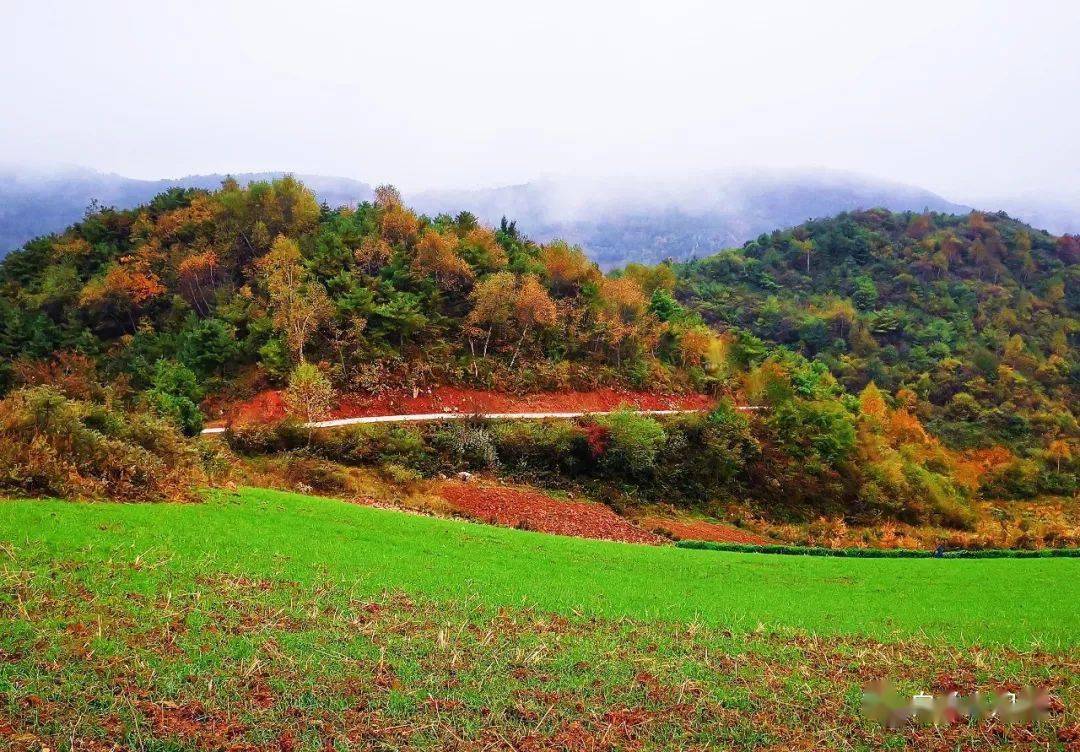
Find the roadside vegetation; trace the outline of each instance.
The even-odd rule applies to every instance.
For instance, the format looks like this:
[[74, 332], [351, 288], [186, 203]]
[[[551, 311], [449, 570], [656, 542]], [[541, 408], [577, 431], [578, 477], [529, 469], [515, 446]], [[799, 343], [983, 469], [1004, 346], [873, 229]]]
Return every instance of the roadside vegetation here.
[[[976, 486], [958, 482], [960, 459], [924, 433], [892, 435], [890, 412], [873, 393], [866, 393], [856, 415], [835, 424], [800, 424], [800, 438], [814, 464], [796, 467], [793, 460], [766, 449], [782, 438], [787, 414], [783, 402], [771, 413], [740, 413], [724, 402], [708, 413], [653, 417], [628, 411], [570, 421], [459, 421], [414, 425], [373, 424], [309, 431], [295, 421], [232, 427], [225, 434], [226, 443], [241, 457], [278, 456], [288, 460], [287, 488], [309, 488], [323, 493], [364, 496], [364, 488], [353, 481], [348, 468], [368, 468], [407, 482], [442, 477], [465, 471], [598, 499], [630, 517], [642, 517], [647, 529], [672, 537], [693, 537], [692, 532], [675, 535], [678, 515], [695, 514], [736, 522], [753, 533], [793, 543], [888, 548], [935, 548], [940, 542], [952, 548], [1067, 547], [1080, 545], [1080, 524], [1073, 504], [1044, 502], [1035, 508], [1014, 501], [991, 509], [976, 501]], [[862, 458], [862, 444], [902, 470], [881, 480], [877, 465]], [[830, 456], [815, 451], [815, 445], [832, 448], [830, 430], [851, 443], [849, 451]], [[673, 518], [672, 525], [653, 518], [656, 514]], [[791, 411], [805, 409], [798, 401]], [[819, 486], [804, 485], [813, 478]]]
[[200, 487], [210, 481], [199, 447], [186, 440], [172, 423], [147, 412], [125, 410], [109, 404], [107, 395], [104, 403], [72, 400], [51, 387], [35, 387], [14, 391], [0, 401], [0, 489], [9, 493], [78, 498], [107, 498], [129, 501], [158, 501], [164, 499], [196, 499]]

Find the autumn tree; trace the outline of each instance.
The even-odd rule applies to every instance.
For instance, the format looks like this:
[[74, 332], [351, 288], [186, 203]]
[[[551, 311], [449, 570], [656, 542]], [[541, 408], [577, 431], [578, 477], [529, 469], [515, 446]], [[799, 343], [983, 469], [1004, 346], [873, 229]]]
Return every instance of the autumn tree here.
[[850, 300], [837, 298], [832, 298], [822, 307], [821, 316], [835, 329], [838, 336], [844, 338], [849, 334], [857, 316], [855, 308]]
[[194, 254], [183, 259], [178, 266], [177, 272], [185, 298], [203, 315], [207, 315], [210, 310], [210, 301], [208, 295], [217, 282], [217, 271], [219, 263], [219, 258], [216, 252], [212, 250]]
[[1080, 264], [1080, 235], [1072, 234], [1066, 234], [1059, 237], [1055, 245], [1056, 254], [1061, 261], [1068, 265]]
[[272, 181], [255, 181], [242, 189], [234, 179], [227, 178], [215, 198], [220, 207], [220, 214], [215, 222], [220, 240], [227, 239], [238, 246], [240, 261], [261, 255], [270, 247], [277, 235], [297, 237], [315, 229], [319, 221], [321, 210], [313, 193], [291, 175]]
[[680, 332], [678, 339], [678, 348], [683, 365], [692, 366], [699, 366], [703, 364], [709, 352], [712, 338], [712, 333], [707, 327], [701, 326], [688, 327]]
[[601, 277], [599, 286], [597, 322], [601, 338], [615, 349], [617, 365], [621, 367], [623, 346], [637, 331], [637, 323], [646, 310], [648, 302], [641, 288], [635, 280], [626, 277], [618, 278]]
[[402, 243], [413, 239], [419, 231], [420, 223], [416, 215], [403, 205], [400, 194], [395, 187], [388, 185], [381, 185], [375, 189], [375, 204], [379, 211], [379, 228], [382, 235], [391, 243]]
[[932, 231], [932, 224], [931, 217], [927, 214], [919, 214], [912, 218], [906, 230], [906, 234], [910, 237], [917, 240], [921, 240]]
[[134, 316], [152, 301], [160, 297], [167, 291], [159, 276], [151, 269], [160, 254], [156, 246], [148, 244], [139, 248], [132, 255], [121, 257], [118, 262], [110, 265], [104, 273], [90, 280], [83, 288], [79, 296], [79, 306], [88, 309], [105, 309], [126, 317], [132, 329], [136, 328]]
[[267, 190], [258, 190], [253, 186], [252, 194], [259, 208], [260, 219], [264, 222], [271, 234], [282, 234], [292, 237], [296, 237], [314, 229], [319, 219], [320, 209], [315, 195], [291, 175], [287, 175], [279, 179], [271, 181]]
[[805, 266], [807, 275], [811, 274], [811, 256], [815, 249], [815, 242], [811, 239], [792, 239], [792, 245], [800, 255], [805, 256]]
[[361, 270], [368, 274], [375, 274], [390, 261], [393, 250], [384, 238], [377, 236], [365, 236], [354, 252], [354, 257]]
[[473, 272], [467, 262], [456, 253], [458, 238], [451, 232], [441, 232], [429, 227], [423, 234], [416, 246], [416, 252], [411, 266], [416, 273], [433, 276], [440, 287], [451, 288], [467, 283], [473, 279]]
[[[481, 357], [487, 357], [488, 349], [493, 333], [498, 329], [506, 326], [514, 314], [516, 279], [512, 272], [499, 272], [486, 277], [479, 282], [470, 294], [470, 300], [473, 306], [466, 318], [466, 328], [485, 334]], [[469, 341], [471, 350], [474, 342], [470, 335]]]
[[1047, 452], [1049, 458], [1055, 461], [1056, 472], [1060, 473], [1062, 461], [1069, 462], [1072, 458], [1072, 452], [1068, 441], [1059, 438], [1052, 440], [1049, 444]]
[[310, 337], [332, 314], [332, 305], [322, 285], [311, 279], [303, 265], [299, 248], [296, 242], [284, 236], [278, 236], [269, 252], [256, 263], [262, 283], [267, 293], [274, 325], [284, 336], [292, 352], [300, 362], [305, 362], [304, 349]]
[[63, 236], [51, 245], [58, 260], [80, 260], [90, 255], [93, 249], [89, 242], [80, 237], [75, 237]]
[[646, 296], [652, 297], [656, 291], [661, 290], [669, 293], [674, 289], [676, 281], [675, 274], [670, 264], [664, 263], [653, 266], [647, 266], [635, 263], [629, 263], [622, 272], [622, 276], [635, 280]]
[[557, 307], [542, 284], [533, 275], [527, 275], [522, 280], [516, 292], [516, 296], [513, 301], [513, 317], [522, 331], [510, 363], [512, 369], [527, 334], [534, 328], [552, 326], [557, 320]]
[[380, 208], [387, 209], [396, 206], [401, 206], [403, 202], [401, 195], [397, 188], [390, 184], [383, 184], [376, 187], [373, 192], [374, 196], [374, 204]]
[[584, 284], [597, 281], [601, 276], [599, 269], [579, 248], [573, 247], [562, 241], [553, 241], [541, 249], [540, 258], [553, 289], [559, 295], [568, 295], [577, 292]]
[[[193, 197], [188, 205], [174, 210], [162, 213], [158, 218], [153, 228], [154, 235], [164, 241], [174, 241], [185, 235], [189, 235], [199, 229], [211, 227], [214, 221], [223, 210], [221, 204], [210, 195], [201, 194]], [[133, 230], [137, 231], [138, 225]]]
[[460, 253], [472, 266], [485, 271], [495, 271], [505, 268], [508, 262], [507, 253], [498, 240], [494, 232], [484, 227], [472, 227], [466, 233], [460, 244]]

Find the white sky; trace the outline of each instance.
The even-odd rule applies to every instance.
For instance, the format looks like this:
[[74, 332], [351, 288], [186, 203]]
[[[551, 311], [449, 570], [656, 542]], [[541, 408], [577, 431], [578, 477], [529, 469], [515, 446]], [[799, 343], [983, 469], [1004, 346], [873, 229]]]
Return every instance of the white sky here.
[[146, 0], [57, 2], [0, 0], [0, 161], [73, 163], [137, 177], [173, 177], [195, 173], [279, 169], [393, 182], [406, 189], [505, 184], [548, 174], [665, 174], [736, 166], [827, 167], [852, 170], [920, 185], [955, 199], [1024, 193], [1048, 197], [1080, 195], [1080, 2], [942, 0], [748, 2], [503, 0], [220, 2]]

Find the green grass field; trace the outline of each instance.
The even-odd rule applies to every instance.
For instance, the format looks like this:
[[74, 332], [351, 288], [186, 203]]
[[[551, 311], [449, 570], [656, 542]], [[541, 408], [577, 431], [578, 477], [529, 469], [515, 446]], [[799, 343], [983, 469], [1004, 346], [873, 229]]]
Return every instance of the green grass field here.
[[1075, 645], [1080, 636], [1080, 560], [980, 561], [806, 559], [691, 551], [582, 540], [402, 514], [329, 500], [263, 490], [246, 490], [200, 505], [116, 505], [37, 501], [9, 502], [0, 507], [0, 538], [66, 560], [136, 559], [157, 563], [157, 577], [228, 572], [253, 577], [345, 584], [359, 595], [372, 595], [387, 589], [439, 597], [471, 594], [488, 605], [529, 605], [562, 613], [580, 611], [597, 616], [692, 621], [747, 630], [758, 625], [794, 627], [824, 634], [857, 634], [881, 639], [918, 635], [959, 644], [971, 642], [1054, 646]]
[[[247, 489], [213, 494], [205, 504], [129, 505], [42, 500], [0, 501], [0, 739], [14, 749], [108, 749], [115, 740], [128, 749], [526, 748], [751, 747], [761, 744], [869, 749], [905, 744], [928, 748], [971, 742], [971, 748], [1062, 748], [1075, 729], [1080, 631], [1080, 559], [925, 560], [803, 558], [686, 550], [578, 540], [398, 513], [294, 494]], [[1000, 685], [1041, 684], [1054, 688], [1065, 710], [1032, 729], [1003, 728], [883, 731], [858, 717], [859, 686], [888, 675], [908, 690], [989, 689]]]

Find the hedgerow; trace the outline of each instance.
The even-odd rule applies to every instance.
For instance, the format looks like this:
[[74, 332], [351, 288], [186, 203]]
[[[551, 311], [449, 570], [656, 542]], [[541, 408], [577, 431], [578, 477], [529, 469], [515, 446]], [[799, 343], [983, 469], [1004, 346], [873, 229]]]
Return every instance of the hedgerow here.
[[745, 553], [860, 558], [937, 558], [954, 559], [1080, 557], [1080, 548], [1048, 548], [1036, 550], [1006, 549], [964, 550], [943, 551], [940, 555], [936, 551], [909, 549], [835, 548], [802, 546], [735, 544], [706, 541], [683, 540], [675, 543], [678, 548]]

